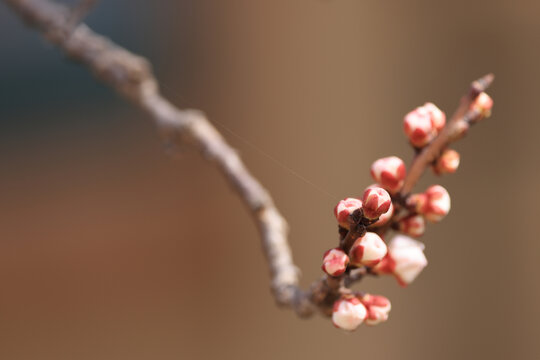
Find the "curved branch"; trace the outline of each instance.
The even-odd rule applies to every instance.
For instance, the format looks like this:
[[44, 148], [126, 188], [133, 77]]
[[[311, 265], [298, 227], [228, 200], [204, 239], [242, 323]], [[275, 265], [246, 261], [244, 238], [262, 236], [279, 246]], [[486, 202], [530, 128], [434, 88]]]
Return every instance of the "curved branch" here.
[[275, 206], [269, 193], [249, 171], [236, 152], [200, 111], [179, 109], [161, 95], [158, 83], [147, 60], [126, 50], [94, 32], [83, 23], [73, 28], [72, 24], [73, 14], [66, 6], [47, 0], [3, 0], [31, 26], [40, 30], [50, 42], [59, 47], [69, 57], [82, 63], [92, 70], [98, 79], [113, 87], [116, 91], [149, 114], [163, 133], [173, 141], [187, 141], [195, 145], [206, 158], [215, 163], [234, 188], [249, 210], [257, 224], [270, 270], [272, 291], [278, 304], [292, 307], [301, 316], [311, 315], [314, 309], [310, 300], [310, 294], [298, 288], [299, 274], [293, 260], [287, 237], [288, 229], [286, 221]]
[[[337, 278], [325, 275], [311, 285], [307, 292], [299, 288], [299, 273], [293, 261], [287, 237], [288, 231], [287, 223], [274, 204], [270, 194], [248, 170], [236, 152], [199, 110], [180, 110], [160, 94], [158, 83], [147, 60], [126, 50], [94, 32], [84, 24], [74, 26], [73, 19], [77, 22], [81, 15], [72, 11], [67, 7], [50, 0], [3, 0], [30, 25], [38, 29], [49, 41], [57, 46], [69, 57], [80, 62], [92, 70], [96, 77], [113, 88], [125, 98], [149, 114], [162, 132], [171, 142], [190, 142], [210, 161], [214, 162], [236, 191], [250, 212], [258, 227], [271, 275], [271, 287], [277, 304], [292, 308], [299, 316], [310, 316], [317, 310], [326, 315], [330, 315], [333, 304], [347, 286], [370, 274], [369, 269], [361, 268]], [[493, 80], [493, 75], [488, 75], [473, 84], [471, 92], [462, 98], [461, 105], [440, 135], [414, 159], [400, 197], [405, 198], [425, 170], [448, 144], [461, 136], [462, 130], [481, 117], [479, 113], [469, 109], [472, 102]], [[357, 234], [370, 224], [363, 224], [348, 234], [342, 234], [342, 241], [348, 246]], [[93, 4], [93, 0], [85, 0], [84, 4]], [[389, 226], [380, 229], [386, 232]]]

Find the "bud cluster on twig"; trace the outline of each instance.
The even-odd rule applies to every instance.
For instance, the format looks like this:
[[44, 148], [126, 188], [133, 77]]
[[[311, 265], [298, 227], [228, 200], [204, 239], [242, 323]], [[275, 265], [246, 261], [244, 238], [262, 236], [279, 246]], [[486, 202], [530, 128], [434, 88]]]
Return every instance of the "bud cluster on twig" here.
[[[468, 93], [462, 97], [459, 107], [448, 122], [444, 113], [431, 103], [427, 103], [407, 114], [404, 120], [404, 130], [415, 151], [415, 157], [406, 170], [402, 160], [394, 156], [377, 160], [370, 169], [376, 183], [368, 187], [361, 198], [349, 198], [339, 203], [335, 210], [340, 238], [339, 245], [325, 253], [322, 268], [326, 274], [314, 282], [307, 291], [299, 286], [299, 271], [294, 262], [288, 240], [287, 223], [274, 203], [270, 194], [252, 174], [235, 151], [201, 111], [179, 109], [162, 95], [148, 60], [127, 50], [93, 31], [86, 24], [78, 24], [82, 17], [64, 4], [53, 0], [3, 0], [6, 4], [30, 26], [36, 29], [68, 56], [92, 70], [98, 79], [117, 91], [121, 96], [149, 114], [169, 141], [181, 144], [186, 140], [197, 148], [205, 158], [215, 163], [252, 215], [258, 229], [270, 272], [272, 293], [278, 305], [292, 308], [300, 317], [309, 317], [317, 311], [332, 318], [335, 326], [353, 331], [362, 322], [374, 325], [386, 320], [391, 306], [386, 297], [354, 292], [348, 288], [365, 275], [393, 275], [403, 287], [412, 282], [427, 264], [423, 251], [424, 245], [411, 237], [420, 237], [424, 232], [426, 222], [439, 222], [450, 210], [450, 198], [446, 190], [440, 186], [432, 186], [423, 193], [411, 194], [412, 189], [425, 170], [430, 166], [437, 175], [456, 172], [461, 157], [448, 146], [465, 135], [470, 127], [491, 114], [493, 101], [485, 92], [495, 78], [491, 73], [473, 82]], [[400, 233], [392, 238], [387, 233], [391, 230]], [[87, 5], [95, 2], [83, 0]]]
[[[451, 204], [448, 191], [440, 185], [433, 185], [421, 193], [408, 193], [422, 172], [407, 173], [404, 161], [395, 155], [376, 160], [371, 166], [370, 171], [375, 183], [365, 189], [361, 198], [350, 197], [340, 201], [334, 208], [334, 214], [338, 223], [340, 238], [339, 246], [324, 253], [322, 269], [332, 280], [338, 294], [328, 294], [326, 301], [333, 301], [332, 320], [336, 327], [350, 331], [355, 330], [360, 324], [375, 325], [387, 320], [391, 305], [385, 296], [354, 292], [346, 286], [366, 275], [393, 275], [399, 284], [405, 287], [415, 280], [427, 264], [423, 243], [415, 239], [424, 235], [427, 223], [438, 223], [449, 213]], [[492, 80], [492, 76], [488, 75], [478, 81], [481, 91], [475, 92], [466, 96], [453, 119], [447, 124], [445, 113], [432, 103], [427, 103], [408, 113], [403, 119], [404, 131], [416, 154], [413, 164], [429, 156], [430, 161], [424, 167], [430, 166], [436, 175], [454, 173], [459, 166], [460, 156], [457, 151], [448, 148], [448, 144], [464, 135], [470, 125], [490, 115], [493, 101], [483, 90]], [[398, 233], [391, 238], [387, 233], [391, 230]]]

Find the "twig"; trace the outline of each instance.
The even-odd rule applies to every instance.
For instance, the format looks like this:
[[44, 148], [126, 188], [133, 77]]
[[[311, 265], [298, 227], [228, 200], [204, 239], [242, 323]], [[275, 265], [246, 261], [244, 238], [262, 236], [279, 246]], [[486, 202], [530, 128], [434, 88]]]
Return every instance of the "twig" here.
[[275, 206], [269, 193], [248, 170], [236, 152], [210, 123], [202, 112], [193, 110], [180, 110], [161, 95], [156, 79], [147, 60], [120, 47], [109, 40], [95, 33], [84, 24], [80, 24], [74, 30], [70, 26], [71, 11], [66, 6], [47, 0], [3, 0], [16, 12], [32, 26], [38, 29], [54, 44], [64, 51], [69, 57], [82, 63], [92, 70], [98, 79], [108, 84], [126, 98], [147, 112], [154, 120], [162, 132], [173, 142], [186, 141], [192, 143], [210, 161], [214, 162], [231, 184], [250, 211], [260, 231], [264, 250], [270, 269], [272, 290], [278, 304], [291, 307], [301, 316], [312, 315], [314, 308], [310, 300], [311, 294], [303, 291], [298, 287], [299, 273], [293, 262], [291, 252], [287, 238], [288, 228], [287, 223]]
[[474, 122], [480, 115], [476, 110], [470, 110], [470, 106], [479, 94], [484, 91], [490, 86], [494, 79], [494, 74], [488, 74], [472, 83], [469, 93], [463, 96], [459, 106], [447, 125], [435, 139], [416, 156], [409, 170], [402, 189], [400, 193], [401, 198], [406, 198], [423, 173], [450, 143], [460, 138], [463, 133], [463, 129], [468, 128], [469, 124]]

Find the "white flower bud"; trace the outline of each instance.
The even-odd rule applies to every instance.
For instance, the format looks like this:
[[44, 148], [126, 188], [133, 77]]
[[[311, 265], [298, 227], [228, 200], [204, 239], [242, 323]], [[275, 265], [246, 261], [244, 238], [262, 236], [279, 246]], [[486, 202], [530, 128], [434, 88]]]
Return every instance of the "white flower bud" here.
[[362, 201], [358, 199], [354, 198], [347, 198], [342, 200], [338, 203], [334, 209], [334, 214], [340, 226], [345, 227], [343, 228], [349, 229], [349, 224], [348, 219], [351, 214], [358, 209], [362, 208]]
[[362, 201], [363, 203], [363, 212], [364, 216], [368, 219], [376, 219], [387, 212], [392, 204], [392, 200], [390, 196], [387, 191], [382, 188], [378, 187], [371, 187], [366, 189], [363, 195]]
[[391, 309], [391, 303], [385, 296], [367, 294], [362, 297], [361, 301], [367, 309], [367, 316], [365, 320], [366, 325], [373, 326], [385, 321], [388, 319], [388, 315]]
[[388, 211], [379, 217], [379, 218], [372, 226], [378, 227], [383, 225], [387, 223], [392, 217], [394, 213], [394, 208], [392, 203], [391, 203]]
[[423, 106], [430, 115], [432, 123], [436, 131], [439, 132], [443, 129], [446, 123], [446, 116], [444, 112], [440, 110], [437, 106], [432, 103], [429, 102], [424, 104], [424, 106]]
[[349, 262], [348, 256], [339, 248], [334, 248], [336, 249], [331, 249], [326, 252], [323, 257], [323, 263], [322, 268], [328, 275], [333, 276], [338, 276], [342, 275], [345, 271]]
[[431, 119], [430, 113], [423, 107], [419, 107], [405, 115], [404, 121], [404, 130], [412, 145], [416, 147], [422, 147], [426, 145], [431, 141], [432, 141], [437, 134], [437, 132]]
[[402, 159], [395, 156], [388, 157], [379, 159], [373, 163], [370, 170], [372, 178], [385, 189], [392, 193], [399, 191], [403, 185], [406, 173], [405, 165]]
[[388, 254], [377, 266], [373, 268], [373, 271], [380, 274], [394, 274], [401, 286], [406, 286], [412, 282], [420, 273], [427, 264], [427, 260], [423, 252], [424, 248], [424, 244], [409, 237], [404, 235], [396, 235], [388, 246]]
[[439, 185], [435, 185], [428, 188], [424, 194], [426, 195], [426, 201], [424, 205], [420, 211], [428, 221], [433, 222], [439, 222], [447, 215], [450, 210], [451, 206], [450, 196], [445, 188]]
[[353, 331], [363, 322], [367, 315], [367, 311], [366, 308], [357, 297], [343, 297], [334, 303], [332, 318], [333, 324], [337, 327], [349, 331]]
[[364, 265], [367, 266], [373, 266], [380, 262], [383, 259], [387, 252], [387, 247], [383, 240], [375, 233], [367, 231], [365, 235], [357, 239], [353, 244], [349, 252], [349, 257], [352, 264], [358, 266]]

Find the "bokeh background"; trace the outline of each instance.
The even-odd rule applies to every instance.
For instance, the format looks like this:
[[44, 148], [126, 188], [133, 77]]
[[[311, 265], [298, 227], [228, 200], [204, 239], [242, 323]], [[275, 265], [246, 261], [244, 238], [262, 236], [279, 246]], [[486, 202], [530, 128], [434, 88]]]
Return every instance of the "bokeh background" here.
[[392, 278], [368, 279], [358, 289], [387, 295], [394, 303], [390, 321], [375, 328], [363, 327], [351, 335], [336, 330], [326, 318], [300, 320], [290, 311], [277, 308], [269, 292], [269, 278], [257, 231], [244, 207], [215, 168], [187, 146], [174, 157], [168, 155], [149, 117], [94, 80], [86, 69], [69, 61], [0, 3], [0, 358], [13, 360], [232, 359], [342, 359], [347, 358], [412, 359], [538, 359], [540, 315], [538, 212], [540, 170], [539, 153], [540, 2], [531, 0], [494, 1], [271, 0], [186, 0], [180, 1], [102, 0], [86, 20], [93, 29], [151, 60], [166, 95], [179, 106], [203, 109], [240, 152], [247, 165], [271, 192], [291, 226], [291, 245], [305, 285], [321, 275], [320, 255], [338, 241], [332, 209], [338, 199], [359, 194], [371, 181], [367, 167], [377, 158], [394, 154], [410, 160], [411, 152], [401, 130], [401, 117], [414, 107], [431, 100], [451, 114], [470, 81], [490, 71], [498, 76], [490, 92], [496, 103], [493, 115], [454, 147], [463, 154], [459, 173], [438, 179], [427, 173], [418, 190], [437, 181], [449, 189], [453, 202], [451, 214], [440, 225], [430, 226], [424, 237], [429, 266], [411, 287], [402, 290]]

